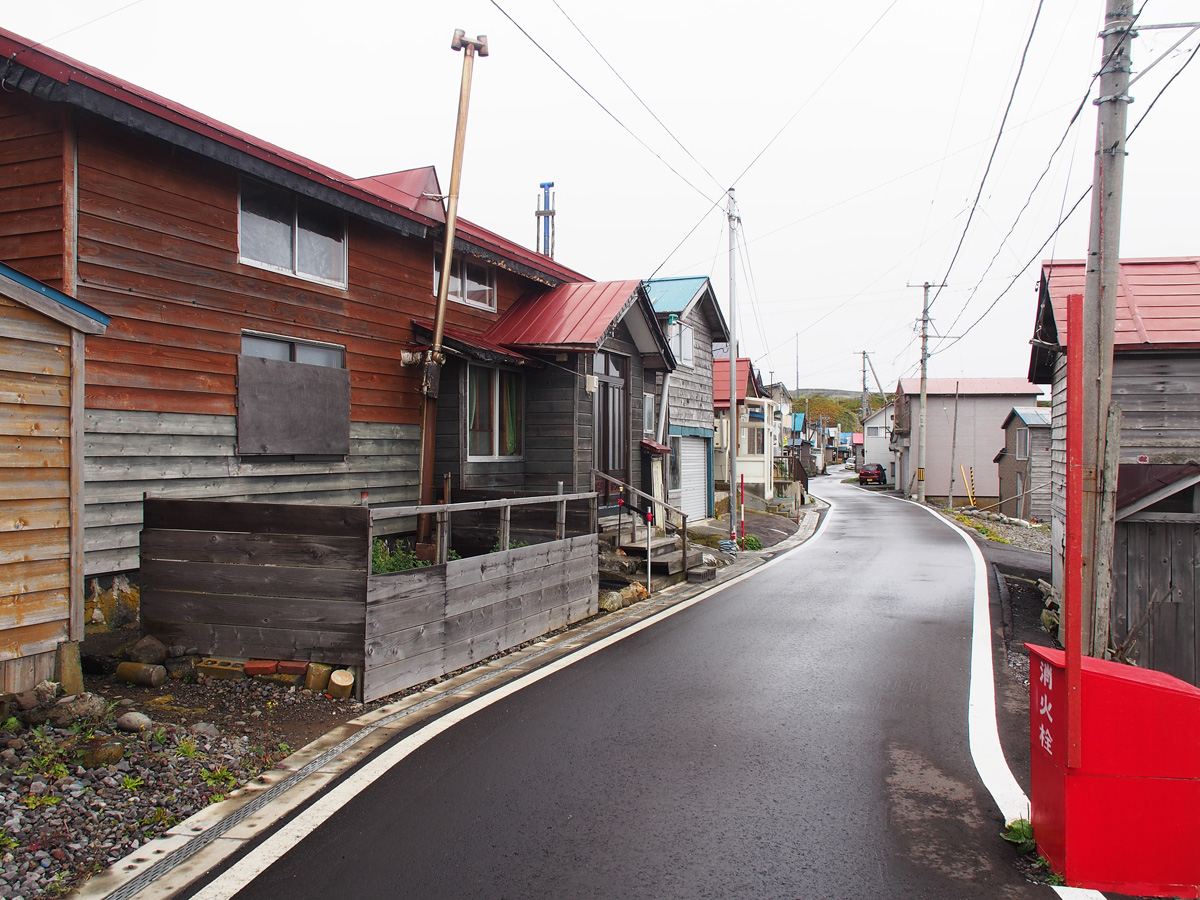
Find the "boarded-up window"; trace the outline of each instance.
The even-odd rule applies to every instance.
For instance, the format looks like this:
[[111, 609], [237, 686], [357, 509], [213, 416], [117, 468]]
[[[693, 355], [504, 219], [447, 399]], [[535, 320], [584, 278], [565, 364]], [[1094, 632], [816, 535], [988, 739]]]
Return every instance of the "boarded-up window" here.
[[248, 334], [243, 336], [242, 354], [238, 357], [237, 448], [240, 455], [347, 455], [349, 451], [349, 426], [350, 404], [349, 372], [344, 368], [344, 349], [338, 346]]

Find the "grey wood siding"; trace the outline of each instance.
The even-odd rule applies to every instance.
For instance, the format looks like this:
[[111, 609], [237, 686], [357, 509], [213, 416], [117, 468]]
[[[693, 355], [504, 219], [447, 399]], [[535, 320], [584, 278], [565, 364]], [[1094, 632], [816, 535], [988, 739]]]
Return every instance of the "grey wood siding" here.
[[1197, 562], [1200, 557], [1200, 517], [1192, 516], [1193, 521], [1122, 521], [1117, 523], [1114, 559], [1114, 588], [1111, 611], [1112, 634], [1115, 644], [1127, 644], [1130, 659], [1141, 666], [1168, 673], [1192, 684], [1197, 684], [1197, 586], [1200, 581]]
[[712, 346], [712, 333], [706, 317], [697, 306], [682, 320], [694, 329], [694, 365], [690, 368], [681, 365], [671, 373], [668, 401], [670, 425], [692, 427], [713, 430], [715, 422], [713, 399]]
[[1137, 462], [1139, 456], [1146, 456], [1150, 464], [1173, 464], [1200, 460], [1200, 353], [1147, 353], [1120, 353], [1114, 359], [1113, 382], [1113, 400], [1120, 405], [1123, 414], [1120, 459], [1122, 463]]
[[590, 401], [590, 396], [583, 391], [583, 379], [571, 366], [579, 366], [580, 355], [572, 354], [564, 372], [562, 361], [543, 370], [526, 374], [525, 437], [525, 489], [532, 493], [554, 493], [560, 480], [567, 492], [590, 489], [590, 480], [578, 483], [580, 460], [585, 446], [589, 469], [591, 457], [590, 414], [587, 421], [588, 432], [586, 444], [578, 433], [578, 408], [581, 395]]
[[236, 453], [236, 417], [102, 410], [87, 410], [85, 426], [85, 573], [90, 576], [139, 568], [138, 548], [143, 496], [202, 499], [270, 500], [276, 502], [357, 505], [365, 489], [372, 504], [414, 502], [417, 497], [416, 477], [419, 455], [419, 430], [416, 426], [352, 422], [350, 456], [321, 462], [239, 457]]

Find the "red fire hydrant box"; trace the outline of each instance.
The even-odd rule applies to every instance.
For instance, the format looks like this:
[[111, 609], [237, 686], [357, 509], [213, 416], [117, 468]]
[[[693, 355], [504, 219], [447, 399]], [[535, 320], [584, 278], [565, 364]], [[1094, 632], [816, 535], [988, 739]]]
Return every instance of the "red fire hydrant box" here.
[[1079, 691], [1081, 708], [1080, 765], [1074, 769], [1067, 766], [1066, 670], [1064, 652], [1027, 644], [1030, 655], [1031, 819], [1039, 851], [1069, 885], [1136, 895], [1200, 898], [1200, 689], [1169, 675], [1103, 660], [1084, 657]]

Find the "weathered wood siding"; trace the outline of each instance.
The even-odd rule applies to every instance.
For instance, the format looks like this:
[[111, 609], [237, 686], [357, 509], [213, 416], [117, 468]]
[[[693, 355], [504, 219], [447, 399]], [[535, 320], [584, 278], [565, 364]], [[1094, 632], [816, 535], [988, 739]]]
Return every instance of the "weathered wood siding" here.
[[1200, 352], [1120, 353], [1114, 358], [1113, 399], [1123, 409], [1120, 462], [1125, 463], [1137, 462], [1142, 455], [1152, 464], [1176, 464], [1200, 460]]
[[71, 417], [72, 329], [0, 295], [0, 497], [4, 497], [0, 509], [0, 690], [25, 691], [52, 674], [55, 648], [71, 636]]
[[1114, 559], [1114, 590], [1111, 608], [1111, 624], [1114, 643], [1131, 645], [1129, 658], [1141, 666], [1168, 673], [1192, 684], [1198, 684], [1197, 607], [1200, 582], [1200, 515], [1157, 516], [1147, 515], [1117, 523]]
[[143, 629], [166, 643], [198, 648], [201, 653], [246, 658], [294, 659], [350, 665], [363, 664], [366, 581], [370, 569], [369, 510], [362, 507], [302, 507], [286, 504], [256, 504], [148, 499], [145, 504], [145, 527], [142, 532], [141, 607]]
[[419, 427], [411, 425], [351, 422], [351, 452], [347, 457], [317, 463], [279, 458], [239, 457], [236, 453], [236, 419], [232, 416], [93, 410], [87, 411], [85, 443], [85, 531], [86, 573], [90, 575], [137, 569], [143, 497], [217, 499], [335, 505], [359, 504], [362, 490], [368, 491], [371, 504], [416, 502], [419, 452]]
[[374, 699], [483, 660], [540, 635], [588, 617], [597, 613], [598, 566], [598, 538], [591, 534], [455, 561], [434, 567], [371, 577], [368, 586], [366, 667], [363, 686], [365, 699]]
[[[1112, 398], [1122, 409], [1121, 445], [1118, 459], [1121, 464], [1173, 464], [1200, 460], [1200, 354], [1193, 352], [1120, 352], [1114, 356]], [[1052, 502], [1052, 583], [1061, 591], [1063, 558], [1065, 548], [1066, 402], [1067, 355], [1060, 355], [1055, 365], [1051, 454]]]
[[[1051, 428], [1045, 426], [1029, 428], [1028, 458], [1017, 459], [1017, 429], [1028, 427], [1019, 419], [1014, 416], [1004, 434], [1006, 454], [998, 465], [998, 472], [1002, 502], [999, 511], [1005, 515], [1022, 517], [1028, 519], [1048, 520], [1051, 512], [1050, 499], [1051, 494], [1050, 457]], [[1018, 473], [1021, 477], [1021, 490], [1029, 492], [1022, 503], [1017, 495]]]
[[3, 90], [0, 94], [0, 259], [18, 270], [51, 286], [62, 288], [64, 257], [64, 142], [68, 139], [61, 114], [41, 106], [23, 95]]
[[694, 364], [690, 367], [679, 365], [671, 374], [668, 400], [670, 425], [706, 429], [711, 433], [716, 425], [713, 401], [712, 334], [708, 320], [698, 305], [684, 318], [683, 322], [693, 328], [694, 340], [693, 350]]
[[563, 482], [565, 492], [591, 490], [592, 442], [592, 398], [583, 389], [584, 376], [580, 373], [582, 364], [591, 358], [585, 354], [570, 354], [569, 361], [526, 375], [525, 488], [532, 493], [555, 493], [559, 481]]

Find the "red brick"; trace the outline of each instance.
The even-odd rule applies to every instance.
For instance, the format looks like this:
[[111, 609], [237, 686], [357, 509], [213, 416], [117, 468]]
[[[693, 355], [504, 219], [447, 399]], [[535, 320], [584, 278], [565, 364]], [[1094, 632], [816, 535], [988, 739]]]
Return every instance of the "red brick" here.
[[248, 677], [264, 675], [271, 675], [276, 673], [278, 663], [273, 660], [252, 660], [244, 663], [243, 668], [244, 674]]
[[280, 674], [301, 676], [305, 675], [307, 669], [308, 663], [303, 661], [279, 661], [277, 665], [276, 671]]

